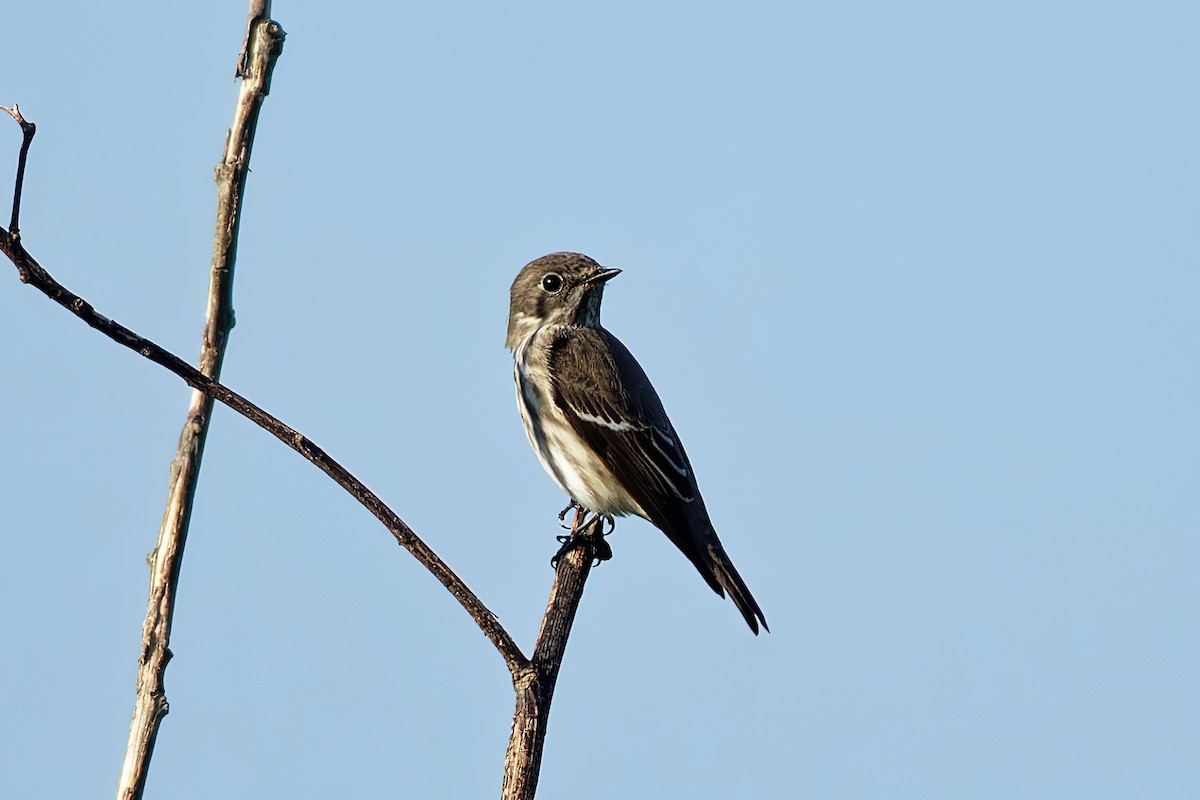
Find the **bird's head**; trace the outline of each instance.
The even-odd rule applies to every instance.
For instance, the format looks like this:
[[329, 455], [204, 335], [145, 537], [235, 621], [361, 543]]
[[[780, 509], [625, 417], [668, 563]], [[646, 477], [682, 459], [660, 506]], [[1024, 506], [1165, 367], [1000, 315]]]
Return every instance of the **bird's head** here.
[[527, 264], [516, 277], [511, 288], [506, 346], [514, 351], [539, 328], [548, 325], [576, 325], [594, 327], [599, 325], [601, 299], [605, 282], [621, 273], [619, 269], [605, 268], [586, 255], [570, 252], [548, 254]]

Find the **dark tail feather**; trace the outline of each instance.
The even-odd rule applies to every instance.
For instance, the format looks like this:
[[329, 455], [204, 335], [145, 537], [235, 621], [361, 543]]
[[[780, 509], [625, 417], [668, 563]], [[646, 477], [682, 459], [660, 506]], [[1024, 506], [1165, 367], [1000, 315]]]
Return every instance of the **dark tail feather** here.
[[724, 592], [718, 591], [722, 596], [726, 593], [741, 613], [755, 635], [759, 634], [759, 623], [766, 632], [770, 632], [763, 613], [727, 554], [718, 542], [710, 542], [707, 548], [708, 561], [713, 576]]
[[757, 635], [760, 625], [769, 632], [769, 628], [762, 612], [719, 540], [701, 504], [699, 509], [700, 519], [679, 520], [677, 524], [664, 524], [663, 520], [653, 521], [692, 563], [714, 592], [723, 597], [728, 596], [742, 614], [751, 630]]

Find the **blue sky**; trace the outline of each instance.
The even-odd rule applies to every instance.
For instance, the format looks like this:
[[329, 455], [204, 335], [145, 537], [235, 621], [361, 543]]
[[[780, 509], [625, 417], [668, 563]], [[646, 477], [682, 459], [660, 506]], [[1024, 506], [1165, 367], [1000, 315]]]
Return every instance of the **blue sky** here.
[[[618, 524], [614, 557], [589, 581], [552, 711], [540, 797], [1101, 798], [1196, 796], [1200, 789], [1199, 586], [1200, 350], [1198, 8], [1192, 3], [872, 3], [352, 4], [274, 3], [288, 37], [256, 139], [235, 287], [237, 318], [223, 379], [328, 449], [384, 498], [464, 577], [528, 650], [545, 604], [561, 496], [528, 449], [515, 406], [504, 336], [508, 285], [523, 263], [552, 250], [577, 249], [625, 272], [606, 289], [604, 320], [647, 368], [687, 446], [718, 530], [773, 626], [756, 640], [657, 530], [638, 520]], [[149, 793], [165, 797], [495, 796], [511, 717], [512, 691], [503, 663], [457, 605], [362, 508], [275, 440], [223, 409], [212, 426], [182, 578], [167, 686], [171, 709], [158, 741]], [[7, 796], [75, 797], [113, 792], [126, 738], [148, 571], [188, 389], [156, 367], [108, 343], [8, 274], [0, 284], [0, 503], [0, 718], [0, 785]], [[23, 205], [24, 242], [43, 265], [100, 310], [190, 359], [198, 352], [213, 228], [213, 171], [231, 118], [244, 3], [97, 5], [70, 2], [10, 8], [0, 58], [0, 104], [17, 103], [38, 126]], [[15, 165], [19, 131], [0, 124], [0, 162]]]

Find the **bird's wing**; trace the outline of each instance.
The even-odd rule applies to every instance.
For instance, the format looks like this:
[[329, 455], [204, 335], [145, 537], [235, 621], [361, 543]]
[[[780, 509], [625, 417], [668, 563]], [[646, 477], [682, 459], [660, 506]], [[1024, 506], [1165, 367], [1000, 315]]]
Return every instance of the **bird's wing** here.
[[757, 635], [759, 622], [766, 628], [765, 617], [723, 548], [710, 521], [685, 452], [646, 373], [620, 341], [602, 328], [566, 328], [552, 340], [549, 359], [554, 401], [569, 420], [574, 430], [601, 456], [612, 473], [648, 516], [696, 567], [709, 586], [721, 597], [728, 593], [750, 627]]
[[550, 349], [550, 374], [554, 376], [553, 397], [576, 431], [602, 458], [620, 482], [659, 527], [672, 520], [671, 508], [679, 503], [692, 504], [698, 494], [688, 459], [653, 387], [641, 367], [621, 342], [602, 328], [568, 328], [555, 338]]

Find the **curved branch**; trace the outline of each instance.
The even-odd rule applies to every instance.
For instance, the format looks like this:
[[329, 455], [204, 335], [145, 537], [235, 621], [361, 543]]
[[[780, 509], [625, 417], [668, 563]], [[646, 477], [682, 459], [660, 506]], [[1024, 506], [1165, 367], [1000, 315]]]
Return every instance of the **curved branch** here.
[[16, 266], [23, 282], [30, 284], [115, 342], [135, 351], [179, 377], [194, 388], [219, 401], [270, 433], [319, 468], [368, 509], [389, 530], [400, 545], [406, 549], [443, 584], [471, 616], [504, 659], [511, 672], [517, 674], [529, 663], [511, 636], [482, 602], [436, 553], [374, 493], [316, 444], [242, 396], [203, 374], [173, 354], [122, 325], [97, 313], [91, 304], [69, 291], [50, 276], [28, 253], [20, 241], [6, 232], [0, 232], [0, 249]]

